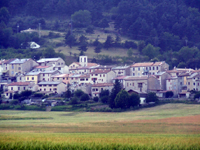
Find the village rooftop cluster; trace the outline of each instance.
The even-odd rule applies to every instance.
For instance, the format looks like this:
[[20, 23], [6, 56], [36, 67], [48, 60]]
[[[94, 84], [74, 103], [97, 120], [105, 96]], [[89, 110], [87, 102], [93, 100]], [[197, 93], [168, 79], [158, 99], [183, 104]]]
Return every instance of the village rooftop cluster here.
[[184, 68], [174, 68], [173, 70], [169, 70], [169, 65], [165, 62], [151, 62], [135, 63], [129, 66], [104, 66], [94, 63], [89, 63], [87, 57], [88, 56], [79, 56], [79, 62], [74, 62], [68, 66], [67, 66], [62, 58], [43, 58], [37, 61], [30, 59], [19, 59], [17, 58], [0, 61], [0, 85], [4, 92], [3, 94], [4, 98], [8, 99], [16, 93], [21, 93], [22, 91], [29, 90], [47, 95], [54, 93], [57, 94], [61, 94], [67, 90], [67, 85], [70, 84], [71, 93], [79, 89], [91, 96], [92, 98], [99, 97], [100, 92], [103, 90], [107, 90], [111, 91], [116, 79], [118, 79], [124, 89], [129, 93], [136, 93], [140, 95], [140, 97], [144, 97], [150, 92], [155, 92], [158, 97], [164, 97], [167, 91], [172, 91], [175, 97], [182, 97], [189, 98], [191, 89], [198, 91], [200, 88], [200, 70], [196, 70]]

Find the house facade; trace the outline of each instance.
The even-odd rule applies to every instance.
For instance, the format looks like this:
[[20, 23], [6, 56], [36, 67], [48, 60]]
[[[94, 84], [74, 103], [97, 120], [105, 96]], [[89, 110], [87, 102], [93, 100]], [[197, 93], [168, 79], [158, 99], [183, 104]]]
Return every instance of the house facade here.
[[164, 62], [154, 62], [156, 63], [152, 62], [140, 63], [136, 63], [130, 66], [130, 75], [133, 76], [140, 76], [149, 74], [150, 75], [154, 75], [158, 73], [159, 72], [161, 72], [169, 70], [169, 65], [163, 61]]
[[113, 89], [114, 85], [113, 83], [96, 83], [98, 84], [93, 84], [91, 89], [91, 93], [92, 97], [99, 97], [99, 95], [101, 92], [101, 91], [105, 90], [109, 90], [110, 93], [112, 89]]
[[47, 95], [52, 93], [61, 94], [66, 91], [66, 85], [62, 82], [56, 81], [58, 82], [48, 81], [50, 82], [46, 81], [48, 82], [42, 82], [38, 83], [38, 87], [39, 85], [38, 90], [42, 93], [48, 94]]

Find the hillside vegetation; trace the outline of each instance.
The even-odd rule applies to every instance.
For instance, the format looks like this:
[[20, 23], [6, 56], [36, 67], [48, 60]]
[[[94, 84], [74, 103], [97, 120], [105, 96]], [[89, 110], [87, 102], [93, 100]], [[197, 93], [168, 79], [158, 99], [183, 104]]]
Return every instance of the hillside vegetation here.
[[[192, 1], [186, 0], [181, 1], [179, 0], [145, 0], [141, 1], [135, 0], [112, 0], [108, 1], [102, 0], [51, 0], [37, 0], [33, 1], [25, 0], [2, 0], [0, 4], [0, 50], [1, 58], [12, 58], [14, 53], [19, 57], [26, 57], [37, 58], [41, 56], [46, 57], [57, 57], [57, 54], [51, 55], [47, 55], [42, 52], [38, 51], [31, 55], [29, 49], [27, 49], [27, 42], [34, 41], [41, 45], [44, 50], [49, 46], [55, 48], [60, 52], [66, 54], [65, 52], [61, 52], [59, 48], [69, 46], [71, 50], [67, 53], [75, 54], [74, 59], [79, 53], [75, 50], [79, 49], [81, 55], [89, 49], [95, 50], [95, 55], [89, 56], [102, 60], [109, 59], [108, 63], [120, 63], [124, 64], [142, 61], [165, 61], [169, 64], [171, 68], [175, 66], [193, 68], [200, 68], [200, 54], [199, 50], [200, 46], [200, 23], [199, 0], [193, 0]], [[21, 31], [29, 28], [38, 29], [40, 28], [51, 31], [62, 31], [61, 35], [52, 32], [49, 34], [40, 38], [36, 33], [30, 35], [19, 33]], [[131, 48], [136, 50], [141, 55], [132, 55], [126, 56], [126, 52], [120, 52], [124, 54], [118, 58], [113, 57], [108, 51], [113, 48], [117, 50], [118, 48], [127, 51]], [[96, 35], [94, 31], [100, 31], [106, 33], [105, 41], [100, 39], [104, 36], [101, 33]], [[104, 58], [97, 58], [96, 54], [105, 55]], [[89, 40], [92, 35], [94, 35], [94, 40]], [[87, 38], [78, 39], [82, 36]], [[127, 43], [131, 41], [132, 43]]]

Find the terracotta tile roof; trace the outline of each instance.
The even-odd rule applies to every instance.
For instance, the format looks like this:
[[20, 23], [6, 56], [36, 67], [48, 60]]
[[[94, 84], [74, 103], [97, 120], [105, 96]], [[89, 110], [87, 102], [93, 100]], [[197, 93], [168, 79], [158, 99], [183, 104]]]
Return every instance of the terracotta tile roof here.
[[98, 66], [98, 64], [94, 63], [87, 63], [87, 67]]
[[125, 78], [123, 79], [127, 81], [128, 80], [147, 80], [148, 78], [148, 76], [138, 76], [140, 77], [134, 76], [128, 76]]
[[88, 74], [83, 74], [85, 75], [82, 75], [78, 78], [89, 78], [91, 76]]
[[106, 74], [111, 71], [109, 70], [96, 70], [96, 71], [89, 73], [92, 74]]
[[4, 61], [4, 64], [8, 64], [15, 60], [17, 58], [12, 58], [14, 59], [9, 59]]
[[58, 74], [60, 75], [55, 75], [51, 77], [62, 77], [60, 78], [64, 77], [68, 77], [72, 74]]
[[119, 79], [123, 79], [128, 76], [119, 76], [115, 78], [114, 79], [114, 80]]
[[133, 67], [141, 67], [152, 66], [153, 64], [153, 62], [146, 62], [142, 63], [136, 63], [130, 66]]
[[31, 83], [29, 82], [13, 82], [9, 84], [7, 85], [9, 86], [27, 86]]
[[114, 86], [114, 84], [112, 83], [96, 83], [98, 84], [93, 84], [92, 87], [103, 87], [110, 86]]
[[163, 64], [163, 62], [156, 62], [152, 65], [154, 66], [158, 66]]
[[66, 84], [70, 83], [70, 80], [62, 80], [62, 82]]
[[52, 66], [37, 66], [34, 68], [40, 69], [44, 68], [48, 68]]

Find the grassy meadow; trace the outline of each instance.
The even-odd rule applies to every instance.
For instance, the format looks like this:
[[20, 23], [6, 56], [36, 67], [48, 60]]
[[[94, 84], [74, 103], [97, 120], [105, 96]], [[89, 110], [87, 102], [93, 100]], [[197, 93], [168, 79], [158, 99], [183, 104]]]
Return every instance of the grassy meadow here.
[[167, 104], [159, 106], [135, 111], [116, 113], [84, 112], [51, 112], [29, 111], [23, 111], [1, 110], [0, 113], [0, 150], [3, 149], [200, 149], [200, 105], [188, 104]]

